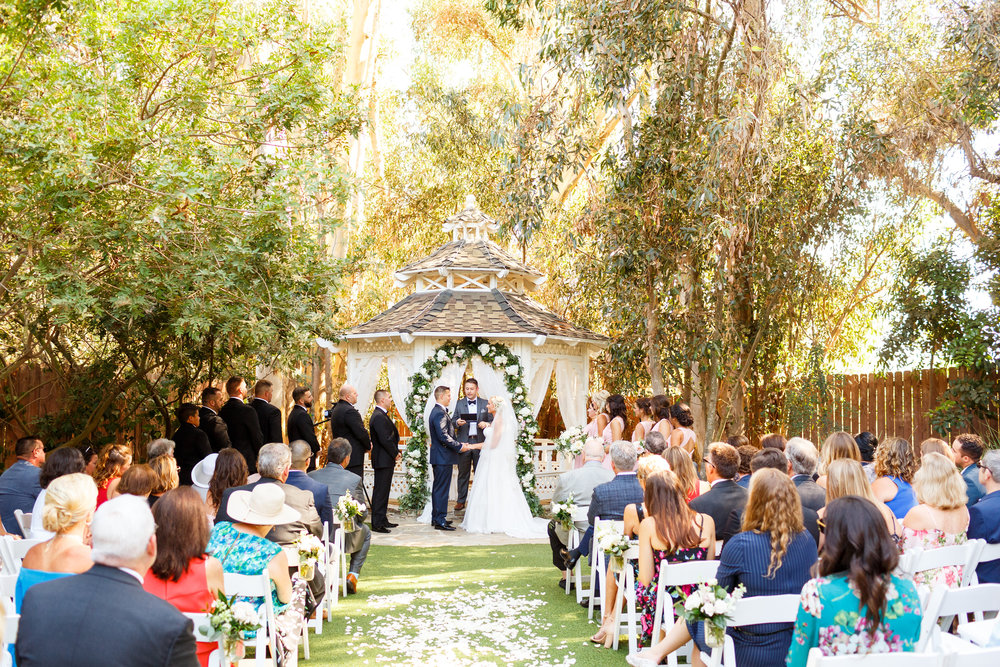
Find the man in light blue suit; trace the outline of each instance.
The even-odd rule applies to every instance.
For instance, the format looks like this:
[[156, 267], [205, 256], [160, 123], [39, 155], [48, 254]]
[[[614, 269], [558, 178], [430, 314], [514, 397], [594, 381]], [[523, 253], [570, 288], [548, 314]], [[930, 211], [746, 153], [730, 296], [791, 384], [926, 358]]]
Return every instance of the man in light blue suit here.
[[961, 473], [967, 487], [967, 507], [972, 508], [986, 492], [979, 480], [979, 471], [978, 464], [985, 451], [985, 444], [979, 436], [974, 434], [961, 434], [955, 438], [952, 444], [953, 458], [957, 466], [962, 469]]
[[433, 476], [432, 491], [432, 525], [436, 530], [452, 531], [456, 529], [446, 519], [448, 498], [453, 468], [458, 462], [458, 454], [475, 449], [467, 443], [458, 442], [455, 438], [455, 427], [447, 407], [451, 399], [451, 389], [445, 386], [437, 386], [434, 392], [436, 403], [429, 416], [430, 448], [430, 461]]

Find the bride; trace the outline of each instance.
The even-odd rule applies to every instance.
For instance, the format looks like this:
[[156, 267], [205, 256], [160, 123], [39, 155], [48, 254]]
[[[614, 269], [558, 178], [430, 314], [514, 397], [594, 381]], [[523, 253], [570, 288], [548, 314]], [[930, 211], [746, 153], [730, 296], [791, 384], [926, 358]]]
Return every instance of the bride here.
[[488, 403], [488, 410], [494, 417], [491, 425], [483, 431], [486, 440], [482, 443], [480, 458], [468, 498], [467, 508], [461, 527], [470, 533], [502, 533], [521, 538], [544, 538], [547, 534], [547, 521], [532, 516], [516, 473], [516, 443], [518, 432], [518, 421], [505, 397], [493, 396]]

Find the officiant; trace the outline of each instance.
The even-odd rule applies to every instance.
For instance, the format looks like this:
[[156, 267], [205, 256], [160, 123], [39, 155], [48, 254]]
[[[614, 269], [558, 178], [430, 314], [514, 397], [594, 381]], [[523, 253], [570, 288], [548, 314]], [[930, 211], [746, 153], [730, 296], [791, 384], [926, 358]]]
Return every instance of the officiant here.
[[[487, 409], [488, 401], [478, 396], [479, 386], [476, 378], [468, 378], [464, 385], [464, 396], [457, 403], [453, 417], [456, 428], [456, 440], [461, 442], [480, 443], [485, 442], [484, 429], [488, 427], [493, 418]], [[471, 473], [477, 468], [481, 450], [476, 449], [458, 454], [457, 500], [454, 511], [464, 511], [469, 490]]]

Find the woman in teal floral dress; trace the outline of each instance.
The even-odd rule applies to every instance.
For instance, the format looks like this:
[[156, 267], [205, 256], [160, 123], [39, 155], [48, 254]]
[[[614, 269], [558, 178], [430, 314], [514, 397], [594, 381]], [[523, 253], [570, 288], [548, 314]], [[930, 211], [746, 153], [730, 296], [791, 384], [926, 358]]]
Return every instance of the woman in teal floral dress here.
[[869, 500], [856, 496], [845, 496], [832, 501], [827, 507], [824, 551], [818, 564], [818, 577], [810, 580], [803, 588], [792, 641], [786, 663], [788, 667], [806, 666], [810, 648], [817, 647], [827, 656], [913, 651], [920, 634], [921, 610], [918, 593], [912, 580], [892, 575], [898, 563], [898, 553], [879, 510]]

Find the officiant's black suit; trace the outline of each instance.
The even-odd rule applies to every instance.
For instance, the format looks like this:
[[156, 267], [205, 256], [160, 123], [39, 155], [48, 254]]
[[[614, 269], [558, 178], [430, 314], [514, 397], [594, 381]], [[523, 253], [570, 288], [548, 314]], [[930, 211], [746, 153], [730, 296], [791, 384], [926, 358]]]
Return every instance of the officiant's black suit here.
[[[469, 489], [471, 473], [477, 468], [480, 454], [480, 450], [477, 449], [458, 454], [457, 503], [465, 505]], [[493, 416], [488, 411], [488, 401], [480, 397], [476, 399], [474, 407], [469, 403], [467, 398], [464, 397], [457, 402], [453, 416], [453, 420], [458, 420], [464, 414], [473, 412], [477, 414], [476, 422], [492, 422]], [[486, 441], [481, 428], [476, 427], [474, 435], [470, 435], [471, 426], [468, 422], [461, 426], [456, 426], [456, 439], [461, 442], [480, 443]]]
[[391, 482], [399, 449], [400, 437], [395, 423], [384, 410], [376, 406], [369, 421], [369, 427], [372, 445], [371, 460], [374, 471], [374, 483], [372, 495], [372, 528], [388, 528], [387, 508], [390, 492]]
[[257, 455], [264, 442], [259, 420], [255, 410], [238, 398], [232, 397], [220, 408], [219, 415], [226, 424], [232, 446], [243, 454], [246, 460], [250, 474], [256, 472]]

